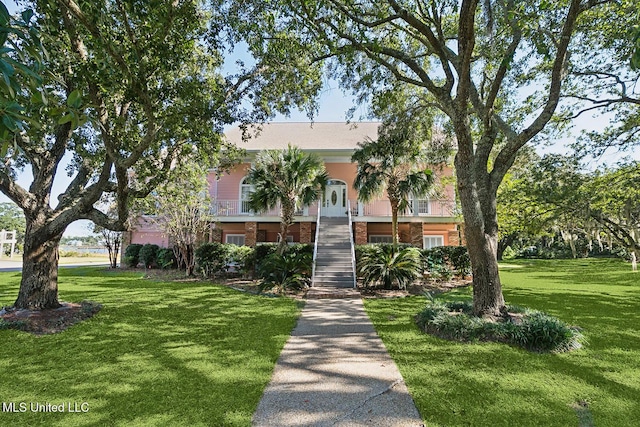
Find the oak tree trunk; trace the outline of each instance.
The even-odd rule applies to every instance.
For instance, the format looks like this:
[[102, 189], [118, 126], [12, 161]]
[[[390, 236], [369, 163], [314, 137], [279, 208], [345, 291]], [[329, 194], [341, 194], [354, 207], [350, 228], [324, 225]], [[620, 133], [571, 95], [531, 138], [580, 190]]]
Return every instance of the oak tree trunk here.
[[497, 234], [490, 234], [483, 232], [480, 228], [466, 225], [465, 228], [465, 236], [467, 240], [467, 246], [471, 262], [473, 279], [473, 297], [474, 313], [478, 316], [498, 316], [505, 305], [498, 268], [497, 255]]
[[34, 227], [33, 223], [28, 220], [25, 233], [23, 262], [21, 283], [18, 297], [14, 304], [15, 308], [36, 310], [57, 308], [61, 305], [58, 300], [58, 278], [59, 244], [63, 234], [49, 236], [41, 227]]
[[498, 269], [497, 255], [498, 237], [498, 227], [496, 203], [496, 191], [492, 190], [486, 171], [474, 169], [467, 167], [474, 162], [463, 162], [460, 151], [456, 156], [456, 173], [461, 206], [465, 224], [464, 232], [471, 263], [473, 279], [473, 296], [474, 314], [478, 316], [498, 316], [505, 305]]

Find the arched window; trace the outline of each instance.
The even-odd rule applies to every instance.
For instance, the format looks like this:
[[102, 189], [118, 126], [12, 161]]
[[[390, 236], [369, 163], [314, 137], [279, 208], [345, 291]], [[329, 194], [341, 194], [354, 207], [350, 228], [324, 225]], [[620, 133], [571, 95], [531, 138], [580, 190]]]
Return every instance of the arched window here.
[[250, 194], [255, 190], [255, 187], [247, 182], [247, 176], [240, 182], [240, 198], [239, 196], [240, 204], [240, 214], [247, 214], [252, 213], [248, 202]]

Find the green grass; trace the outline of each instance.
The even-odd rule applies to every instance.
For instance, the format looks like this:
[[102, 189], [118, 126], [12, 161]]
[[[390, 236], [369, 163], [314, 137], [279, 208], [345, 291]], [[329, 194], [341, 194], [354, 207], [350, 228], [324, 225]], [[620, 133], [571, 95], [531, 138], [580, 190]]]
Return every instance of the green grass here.
[[[58, 334], [38, 337], [16, 330], [0, 330], [0, 402], [73, 403], [88, 403], [89, 413], [0, 413], [0, 425], [25, 426], [43, 425], [52, 426], [248, 426], [279, 355], [295, 323], [300, 309], [293, 300], [255, 296], [208, 284], [189, 282], [161, 282], [141, 279], [141, 273], [125, 273], [96, 268], [61, 269], [60, 300], [77, 302], [87, 299], [103, 304], [102, 310], [93, 318]], [[19, 273], [0, 273], [0, 306], [12, 304], [17, 295]]]
[[[544, 311], [570, 324], [580, 326], [589, 343], [583, 349], [563, 354], [537, 354], [502, 344], [486, 343], [462, 344], [443, 340], [421, 333], [412, 319], [425, 305], [424, 296], [389, 300], [366, 300], [365, 306], [387, 348], [399, 367], [427, 426], [636, 426], [640, 417], [640, 273], [632, 273], [629, 265], [617, 260], [578, 260], [534, 261], [507, 262], [500, 271], [507, 303]], [[470, 289], [453, 292], [458, 298], [462, 295], [470, 297]]]

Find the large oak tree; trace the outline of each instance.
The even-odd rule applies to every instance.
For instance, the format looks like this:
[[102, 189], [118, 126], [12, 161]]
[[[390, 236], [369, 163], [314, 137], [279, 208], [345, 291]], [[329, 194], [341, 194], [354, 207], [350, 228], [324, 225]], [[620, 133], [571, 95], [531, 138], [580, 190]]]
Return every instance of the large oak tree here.
[[524, 1], [505, 0], [480, 2], [476, 0], [386, 0], [378, 1], [324, 0], [282, 0], [268, 3], [243, 1], [241, 7], [272, 18], [263, 29], [263, 40], [274, 29], [298, 34], [297, 42], [303, 44], [309, 61], [327, 60], [332, 74], [364, 97], [397, 83], [414, 87], [425, 93], [425, 107], [436, 107], [446, 116], [457, 140], [455, 162], [458, 191], [465, 223], [465, 236], [472, 263], [475, 314], [480, 315], [496, 315], [505, 307], [496, 256], [498, 233], [495, 193], [521, 148], [538, 137], [551, 121], [557, 109], [573, 51], [586, 49], [584, 45], [574, 43], [574, 35], [583, 14], [608, 2], [600, 0]]
[[[146, 196], [166, 175], [174, 162], [184, 156], [197, 157], [203, 162], [214, 162], [222, 144], [221, 136], [224, 125], [240, 119], [246, 121], [260, 120], [297, 103], [301, 85], [317, 85], [312, 72], [292, 83], [288, 64], [264, 59], [241, 68], [237, 74], [224, 78], [220, 73], [229, 41], [239, 42], [242, 35], [231, 32], [224, 26], [244, 23], [236, 17], [228, 17], [220, 2], [207, 3], [189, 0], [107, 0], [95, 1], [73, 0], [39, 0], [26, 3], [36, 12], [31, 24], [38, 30], [47, 56], [43, 60], [42, 89], [31, 90], [33, 85], [16, 83], [16, 87], [23, 88], [15, 97], [19, 105], [38, 105], [37, 109], [28, 109], [30, 127], [15, 133], [15, 144], [9, 145], [0, 165], [0, 190], [24, 211], [26, 219], [22, 280], [15, 306], [19, 308], [44, 309], [59, 306], [57, 281], [58, 245], [65, 229], [73, 221], [84, 219], [106, 228], [120, 230], [125, 228], [131, 199]], [[72, 181], [55, 201], [52, 195], [54, 180], [63, 170], [66, 159], [71, 159], [65, 169]], [[106, 197], [117, 201], [117, 215], [108, 217], [100, 208], [99, 201]], [[21, 186], [16, 179], [25, 167], [34, 177], [28, 188]], [[245, 107], [241, 100], [252, 94], [252, 103]], [[288, 83], [276, 85], [285, 75]]]

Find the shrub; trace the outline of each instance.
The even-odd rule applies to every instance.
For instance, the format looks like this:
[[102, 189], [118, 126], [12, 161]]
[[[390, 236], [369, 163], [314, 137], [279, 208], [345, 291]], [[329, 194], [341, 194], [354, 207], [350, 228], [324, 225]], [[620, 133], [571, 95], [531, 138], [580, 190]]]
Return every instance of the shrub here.
[[239, 273], [246, 274], [253, 271], [255, 262], [255, 252], [254, 248], [245, 246], [230, 245], [230, 252], [229, 256], [230, 262], [235, 264], [235, 266]]
[[210, 277], [224, 271], [226, 266], [230, 261], [230, 256], [231, 252], [230, 245], [218, 243], [207, 243], [200, 246], [195, 252], [196, 258], [196, 263], [203, 276]]
[[355, 257], [356, 259], [356, 264], [360, 264], [359, 263], [363, 256], [365, 256], [370, 253], [374, 251], [377, 246], [377, 245], [370, 244], [366, 244], [364, 245], [358, 245], [354, 246]]
[[[278, 244], [274, 243], [264, 243], [256, 246], [253, 262], [254, 264], [253, 268], [257, 272], [259, 271], [263, 262], [272, 254], [276, 253]], [[313, 257], [313, 245], [297, 243], [292, 245], [287, 246], [286, 252], [291, 253], [306, 253]], [[247, 269], [251, 269], [250, 265]]]
[[446, 264], [439, 265], [435, 265], [430, 271], [431, 275], [435, 278], [446, 282], [452, 279], [454, 275], [454, 271]]
[[438, 330], [441, 338], [460, 341], [470, 341], [480, 339], [484, 334], [484, 324], [481, 318], [470, 316], [463, 313], [452, 315], [448, 313], [435, 317], [429, 324], [430, 327]]
[[423, 269], [428, 272], [432, 273], [443, 268], [446, 264], [446, 260], [443, 253], [437, 246], [436, 248], [426, 249], [421, 250], [421, 257], [423, 265]]
[[139, 263], [140, 259], [139, 257], [140, 251], [143, 246], [142, 244], [129, 244], [125, 250], [124, 263], [129, 267], [136, 268]]
[[420, 328], [424, 330], [429, 322], [430, 322], [435, 318], [439, 316], [448, 314], [449, 310], [447, 306], [443, 303], [437, 300], [432, 300], [416, 317], [416, 323]]
[[310, 244], [294, 243], [296, 244], [290, 245], [289, 244], [288, 251], [296, 253], [302, 253], [313, 255], [314, 246]]
[[278, 245], [275, 243], [262, 243], [255, 246], [254, 255], [252, 268], [258, 275], [260, 270], [261, 265], [270, 255], [276, 253], [277, 247]]
[[518, 320], [508, 318], [498, 321], [494, 321], [472, 316], [472, 303], [465, 301], [457, 301], [444, 303], [438, 300], [431, 300], [424, 309], [416, 317], [416, 324], [426, 332], [445, 339], [461, 341], [482, 340], [504, 342], [524, 348], [530, 351], [543, 352], [562, 352], [580, 348], [584, 338], [578, 330], [567, 325], [558, 319], [538, 311], [529, 310], [518, 307], [508, 306], [507, 311], [511, 313], [519, 313], [523, 316]]
[[450, 253], [449, 255], [451, 264], [454, 271], [458, 274], [464, 276], [471, 274], [471, 263], [467, 248], [464, 246], [448, 246]]
[[157, 253], [156, 262], [159, 267], [163, 269], [170, 269], [177, 268], [177, 261], [173, 249], [169, 248], [160, 248]]
[[411, 247], [401, 247], [390, 245], [376, 245], [373, 249], [363, 254], [358, 265], [358, 274], [362, 279], [365, 286], [375, 285], [381, 283], [384, 289], [392, 289], [394, 286], [401, 289], [405, 289], [409, 285], [418, 277], [421, 271], [420, 253], [418, 249]]
[[441, 246], [428, 249], [423, 249], [421, 254], [423, 262], [424, 269], [432, 273], [437, 277], [448, 279], [455, 274], [465, 276], [471, 274], [471, 263], [467, 248], [463, 246]]
[[262, 280], [259, 286], [260, 292], [276, 288], [278, 291], [283, 292], [290, 289], [297, 290], [301, 289], [309, 285], [311, 279], [312, 259], [312, 254], [305, 250], [288, 250], [281, 256], [275, 253], [271, 254], [261, 262], [258, 274]]
[[510, 334], [510, 341], [516, 343], [522, 347], [534, 351], [546, 352], [550, 351], [559, 352], [572, 350], [581, 347], [580, 342], [583, 336], [575, 329], [570, 327], [558, 319], [541, 312], [536, 311], [532, 311], [525, 316], [519, 326], [519, 332]]
[[159, 250], [159, 246], [155, 244], [144, 244], [139, 252], [139, 259], [143, 264], [147, 268], [151, 268], [156, 265], [157, 255]]

